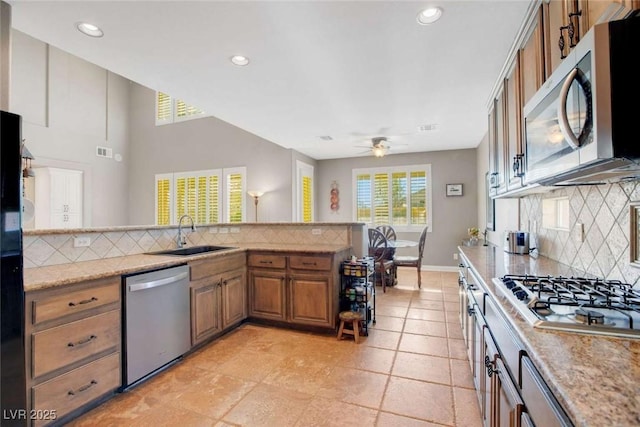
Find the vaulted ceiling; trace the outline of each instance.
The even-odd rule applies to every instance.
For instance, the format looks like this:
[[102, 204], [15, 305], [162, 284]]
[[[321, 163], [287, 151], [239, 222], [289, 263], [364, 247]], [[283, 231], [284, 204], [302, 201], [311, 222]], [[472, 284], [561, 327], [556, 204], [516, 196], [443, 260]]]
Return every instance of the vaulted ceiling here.
[[[324, 159], [370, 155], [371, 138], [386, 136], [389, 154], [477, 147], [487, 129], [487, 102], [529, 5], [530, 0], [488, 1], [429, 0], [421, 1], [10, 1], [14, 28], [146, 86], [184, 100], [221, 119], [279, 145], [299, 151], [315, 159]], [[436, 5], [444, 10], [440, 21], [429, 25], [418, 25], [416, 17], [423, 8]], [[91, 38], [76, 30], [77, 22], [88, 22], [101, 27], [104, 37]], [[229, 62], [232, 55], [245, 55], [251, 62], [242, 68]]]

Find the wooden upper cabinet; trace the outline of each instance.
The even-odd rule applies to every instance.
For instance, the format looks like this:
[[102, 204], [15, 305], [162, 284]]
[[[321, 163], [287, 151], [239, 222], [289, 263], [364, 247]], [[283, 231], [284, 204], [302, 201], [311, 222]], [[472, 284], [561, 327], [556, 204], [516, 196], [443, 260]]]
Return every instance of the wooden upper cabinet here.
[[535, 17], [531, 23], [519, 53], [521, 84], [522, 106], [526, 104], [542, 85], [545, 79], [545, 63], [543, 43], [543, 14], [541, 6], [536, 13]]
[[[574, 9], [572, 6], [573, 0], [548, 0], [544, 3], [543, 10], [544, 34], [545, 68], [546, 68], [546, 77], [549, 77], [557, 67], [565, 56], [569, 53], [571, 43], [568, 39], [568, 36], [566, 28], [569, 22], [568, 19], [569, 13]], [[560, 50], [559, 43], [562, 35], [564, 42], [564, 49]]]
[[619, 12], [624, 10], [625, 6], [629, 10], [640, 8], [640, 1], [636, 0], [577, 0], [576, 11], [580, 14], [578, 15], [579, 27], [579, 34], [581, 38], [591, 28], [606, 14], [605, 20], [616, 19], [622, 18], [624, 14], [620, 15]]
[[497, 151], [496, 138], [496, 116], [495, 99], [489, 111], [488, 118], [488, 124], [489, 168], [489, 193], [492, 197], [497, 194], [498, 182], [498, 168], [496, 160]]
[[495, 105], [495, 163], [496, 167], [495, 171], [497, 178], [497, 185], [496, 189], [498, 194], [502, 193], [506, 191], [506, 179], [505, 175], [506, 169], [506, 162], [505, 162], [507, 153], [506, 146], [507, 138], [506, 134], [507, 130], [506, 113], [506, 101], [504, 87], [498, 94], [496, 98]]
[[505, 110], [505, 143], [507, 151], [506, 166], [506, 179], [507, 189], [510, 190], [521, 187], [522, 184], [521, 175], [524, 171], [521, 123], [522, 115], [521, 78], [520, 55], [516, 55], [510, 67], [506, 78], [504, 82]]

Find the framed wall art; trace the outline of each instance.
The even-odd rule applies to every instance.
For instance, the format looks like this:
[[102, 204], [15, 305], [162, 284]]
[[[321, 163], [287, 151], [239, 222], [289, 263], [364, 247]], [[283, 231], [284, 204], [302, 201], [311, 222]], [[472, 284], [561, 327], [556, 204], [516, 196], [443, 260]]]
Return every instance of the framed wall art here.
[[463, 184], [446, 184], [446, 195], [447, 197], [452, 196], [462, 196], [463, 194]]

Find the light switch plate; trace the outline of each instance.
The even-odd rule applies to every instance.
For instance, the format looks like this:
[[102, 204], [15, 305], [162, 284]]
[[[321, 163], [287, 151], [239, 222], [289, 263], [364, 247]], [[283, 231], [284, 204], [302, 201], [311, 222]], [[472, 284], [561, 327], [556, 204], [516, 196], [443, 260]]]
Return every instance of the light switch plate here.
[[229, 231], [230, 230], [226, 227], [220, 227], [218, 231], [221, 234], [227, 234]]
[[238, 227], [231, 227], [229, 230], [230, 233], [240, 233], [240, 228]]
[[321, 229], [317, 229], [316, 228], [312, 229], [312, 235], [320, 235], [322, 234], [322, 230]]

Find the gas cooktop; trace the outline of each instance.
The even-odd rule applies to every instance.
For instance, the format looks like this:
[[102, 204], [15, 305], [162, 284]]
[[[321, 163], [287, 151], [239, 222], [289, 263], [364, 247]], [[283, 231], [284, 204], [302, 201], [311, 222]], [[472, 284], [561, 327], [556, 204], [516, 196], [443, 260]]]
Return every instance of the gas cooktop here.
[[631, 285], [615, 280], [590, 279], [577, 277], [562, 277], [519, 275], [508, 275], [501, 278], [493, 278], [497, 294], [506, 297], [525, 319], [534, 327], [559, 330], [625, 337], [640, 338], [640, 290], [634, 289]]

